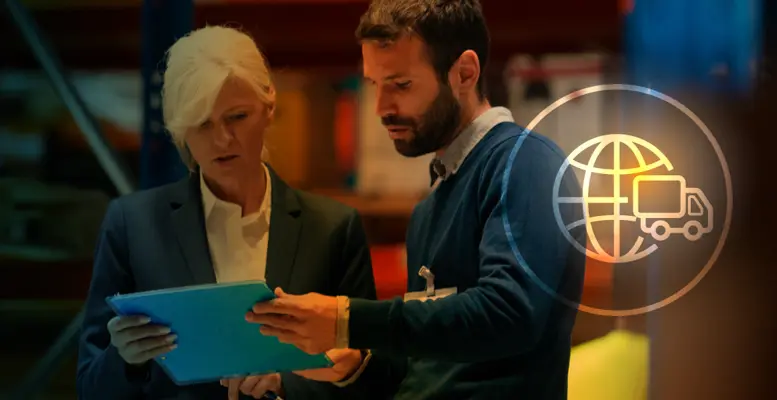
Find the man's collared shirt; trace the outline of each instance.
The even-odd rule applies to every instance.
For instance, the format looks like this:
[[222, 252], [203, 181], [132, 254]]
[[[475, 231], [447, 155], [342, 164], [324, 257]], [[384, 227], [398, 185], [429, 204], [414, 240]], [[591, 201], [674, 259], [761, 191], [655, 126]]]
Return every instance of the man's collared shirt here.
[[433, 185], [439, 177], [443, 180], [456, 173], [463, 162], [471, 151], [491, 129], [500, 123], [505, 122], [514, 122], [514, 119], [509, 109], [502, 107], [493, 107], [488, 110], [479, 116], [457, 136], [443, 152], [441, 156], [434, 158], [430, 164], [430, 173], [431, 181], [430, 185]]
[[271, 211], [271, 181], [267, 168], [263, 167], [266, 180], [266, 188], [263, 201], [258, 211], [243, 218], [241, 206], [224, 201], [216, 197], [205, 182], [204, 177], [200, 173], [200, 180], [207, 237], [213, 266], [217, 282], [236, 282], [250, 280], [264, 280], [265, 276]]

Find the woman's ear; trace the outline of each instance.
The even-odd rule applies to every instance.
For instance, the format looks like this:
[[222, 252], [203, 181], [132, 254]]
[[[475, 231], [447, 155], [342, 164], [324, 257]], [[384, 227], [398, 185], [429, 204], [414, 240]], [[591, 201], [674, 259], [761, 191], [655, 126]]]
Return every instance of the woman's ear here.
[[276, 93], [275, 89], [273, 85], [271, 85], [268, 90], [267, 116], [271, 123], [273, 120], [276, 107]]
[[270, 123], [274, 122], [275, 108], [275, 101], [271, 101], [267, 106], [267, 117]]

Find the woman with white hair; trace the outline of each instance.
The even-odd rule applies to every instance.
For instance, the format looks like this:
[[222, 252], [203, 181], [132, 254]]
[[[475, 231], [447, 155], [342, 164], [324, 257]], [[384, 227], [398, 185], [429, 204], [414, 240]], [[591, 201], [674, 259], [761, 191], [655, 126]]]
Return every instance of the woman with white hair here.
[[[292, 373], [272, 374], [183, 387], [176, 386], [158, 365], [149, 361], [174, 349], [176, 337], [164, 326], [153, 326], [143, 317], [116, 317], [104, 300], [109, 295], [207, 283], [265, 280], [271, 288], [281, 287], [286, 293], [318, 293], [366, 298], [376, 298], [369, 252], [360, 219], [355, 210], [328, 199], [293, 189], [285, 184], [264, 160], [264, 132], [272, 121], [275, 108], [275, 93], [266, 61], [251, 38], [236, 29], [214, 26], [197, 30], [177, 41], [169, 50], [163, 90], [164, 122], [191, 174], [180, 182], [114, 199], [108, 208], [96, 249], [93, 274], [85, 309], [85, 318], [80, 339], [77, 384], [80, 399], [156, 399], [167, 398], [206, 399], [238, 398], [239, 393], [258, 399], [272, 392], [287, 399], [315, 399], [341, 395], [339, 385], [313, 381]], [[339, 350], [330, 354], [336, 366], [325, 371], [328, 382], [346, 378], [362, 364], [363, 353], [355, 350]]]

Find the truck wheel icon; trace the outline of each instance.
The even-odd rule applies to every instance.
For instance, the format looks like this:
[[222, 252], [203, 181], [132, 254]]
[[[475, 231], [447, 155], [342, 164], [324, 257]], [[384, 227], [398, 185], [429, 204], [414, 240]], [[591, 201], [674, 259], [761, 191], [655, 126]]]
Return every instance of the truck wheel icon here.
[[664, 241], [670, 236], [671, 232], [668, 222], [661, 220], [654, 222], [651, 228], [651, 235], [655, 240], [660, 241]]
[[[688, 241], [695, 241], [712, 230], [713, 220], [713, 207], [701, 189], [687, 187], [685, 178], [679, 175], [640, 175], [635, 178], [633, 182], [634, 216], [640, 220], [640, 226], [643, 232], [651, 235], [656, 241], [663, 241], [667, 239], [673, 234], [682, 234]], [[653, 208], [641, 197], [641, 193], [662, 193], [669, 198], [677, 199], [672, 209]], [[681, 224], [680, 219], [691, 218], [687, 223]]]
[[690, 241], [695, 241], [699, 239], [703, 234], [702, 226], [700, 222], [696, 221], [690, 221], [684, 226], [684, 230], [683, 234], [686, 239]]

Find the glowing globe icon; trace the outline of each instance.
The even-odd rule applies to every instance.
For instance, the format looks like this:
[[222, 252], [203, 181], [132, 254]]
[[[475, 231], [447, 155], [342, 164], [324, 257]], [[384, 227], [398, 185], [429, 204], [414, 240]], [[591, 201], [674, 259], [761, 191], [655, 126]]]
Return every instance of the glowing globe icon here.
[[[654, 145], [643, 139], [625, 134], [610, 134], [594, 138], [577, 147], [567, 158], [558, 172], [554, 186], [554, 210], [557, 223], [568, 240], [580, 251], [597, 260], [608, 263], [625, 263], [642, 259], [658, 249], [658, 245], [654, 243], [643, 249], [647, 234], [658, 242], [665, 240], [673, 234], [680, 234], [690, 241], [695, 241], [713, 229], [713, 210], [711, 204], [700, 189], [686, 187], [685, 177], [678, 175], [654, 174], [658, 172], [668, 172], [674, 169], [668, 158]], [[563, 175], [571, 165], [584, 173], [582, 184], [583, 197], [558, 197]], [[648, 185], [664, 185], [672, 190], [661, 191], [661, 196], [669, 196], [670, 209], [648, 210], [641, 198], [646, 193]], [[622, 252], [621, 237], [623, 222], [638, 223], [642, 235], [637, 237], [628, 251]], [[612, 176], [612, 196], [590, 196], [592, 179], [599, 175]], [[612, 252], [605, 251], [594, 229], [596, 223], [612, 222]], [[563, 221], [560, 206], [571, 203], [580, 205], [584, 211], [584, 219], [576, 221]], [[612, 145], [613, 168], [595, 167], [600, 155]], [[612, 206], [612, 215], [589, 215], [592, 204], [608, 204]], [[577, 241], [569, 232], [584, 225], [591, 248]], [[638, 165], [628, 168], [621, 168], [624, 149], [629, 152]], [[593, 149], [587, 163], [579, 160], [581, 153]], [[622, 205], [631, 202], [632, 214], [622, 214]], [[628, 187], [622, 187], [623, 177], [634, 177]], [[656, 161], [647, 164], [645, 154], [646, 150]], [[688, 219], [684, 224], [677, 223]]]

